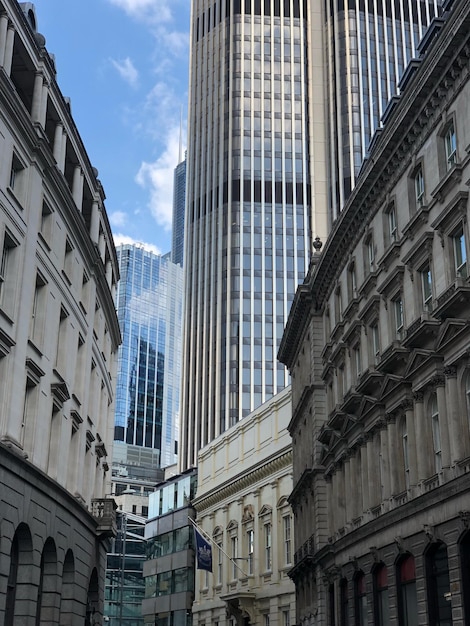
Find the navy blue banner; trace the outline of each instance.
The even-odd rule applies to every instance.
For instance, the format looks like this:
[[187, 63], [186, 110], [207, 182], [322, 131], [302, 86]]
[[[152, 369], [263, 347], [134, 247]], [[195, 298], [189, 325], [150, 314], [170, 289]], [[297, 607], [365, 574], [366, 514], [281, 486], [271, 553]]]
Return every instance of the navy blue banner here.
[[201, 569], [207, 571], [212, 572], [212, 547], [208, 541], [201, 534], [196, 527], [194, 527], [196, 548], [196, 565], [197, 569]]

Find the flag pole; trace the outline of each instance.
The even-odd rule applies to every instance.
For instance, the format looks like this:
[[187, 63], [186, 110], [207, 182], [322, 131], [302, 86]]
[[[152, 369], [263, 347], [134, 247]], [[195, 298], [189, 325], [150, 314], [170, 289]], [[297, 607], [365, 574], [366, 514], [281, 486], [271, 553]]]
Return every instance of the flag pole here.
[[236, 567], [240, 570], [245, 577], [248, 577], [248, 574], [235, 562], [234, 558], [230, 557], [225, 551], [219, 544], [215, 543], [208, 533], [197, 524], [195, 520], [194, 520], [189, 516], [187, 517], [193, 526], [195, 528], [215, 547], [223, 553], [232, 563]]

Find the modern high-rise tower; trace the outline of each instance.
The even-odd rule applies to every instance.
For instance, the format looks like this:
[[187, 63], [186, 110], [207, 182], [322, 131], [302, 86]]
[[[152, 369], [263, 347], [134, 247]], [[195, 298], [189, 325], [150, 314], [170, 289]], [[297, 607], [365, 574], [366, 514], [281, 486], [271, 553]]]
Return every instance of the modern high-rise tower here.
[[169, 260], [169, 255], [161, 256], [145, 250], [142, 246], [122, 244], [116, 248], [121, 276], [117, 293], [117, 309], [122, 335], [122, 344], [119, 350], [114, 439], [132, 446], [159, 451], [159, 466], [163, 467], [175, 463], [176, 445], [180, 400], [182, 301], [182, 268]]
[[186, 155], [184, 160], [180, 160], [174, 171], [173, 204], [172, 229], [172, 242], [171, 259], [173, 263], [183, 266], [184, 252], [184, 233], [185, 211], [185, 199], [186, 195], [185, 191], [186, 181]]
[[372, 136], [423, 31], [438, 9], [436, 2], [409, 0], [333, 0], [329, 3], [292, 0], [192, 0], [185, 266], [186, 303], [180, 468], [196, 464], [197, 450], [287, 385], [286, 372], [275, 356], [295, 290], [307, 270], [312, 239], [325, 236], [351, 189]]

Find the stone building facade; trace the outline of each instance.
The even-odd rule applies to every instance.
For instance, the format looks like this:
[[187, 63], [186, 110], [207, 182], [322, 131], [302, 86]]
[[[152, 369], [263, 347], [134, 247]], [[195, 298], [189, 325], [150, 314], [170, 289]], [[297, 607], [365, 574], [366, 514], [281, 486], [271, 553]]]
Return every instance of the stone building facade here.
[[293, 491], [290, 498], [295, 520], [295, 559], [290, 574], [296, 585], [297, 624], [376, 624], [451, 624], [461, 626], [470, 622], [470, 289], [468, 263], [470, 248], [469, 212], [470, 146], [470, 3], [457, 0], [444, 3], [442, 18], [434, 20], [418, 48], [418, 54], [400, 81], [400, 95], [392, 99], [383, 117], [383, 128], [375, 135], [355, 189], [323, 247], [319, 241], [307, 277], [297, 292], [278, 355], [292, 373], [292, 417], [289, 428], [293, 441]]
[[197, 523], [212, 540], [212, 573], [196, 570], [193, 626], [289, 626], [294, 624], [295, 610], [294, 586], [288, 576], [293, 557], [293, 522], [288, 497], [292, 489], [292, 449], [287, 427], [292, 412], [289, 386], [200, 451], [198, 458], [198, 488], [193, 504], [197, 512]]
[[54, 60], [45, 47], [45, 38], [37, 31], [35, 7], [30, 3], [0, 0], [0, 567], [0, 622], [6, 626], [101, 624], [107, 537], [115, 531], [114, 502], [104, 496], [110, 493], [109, 458], [113, 435], [114, 372], [120, 333], [112, 297], [119, 274], [109, 223], [104, 206], [104, 191], [86, 152], [71, 115], [69, 102], [58, 89]]

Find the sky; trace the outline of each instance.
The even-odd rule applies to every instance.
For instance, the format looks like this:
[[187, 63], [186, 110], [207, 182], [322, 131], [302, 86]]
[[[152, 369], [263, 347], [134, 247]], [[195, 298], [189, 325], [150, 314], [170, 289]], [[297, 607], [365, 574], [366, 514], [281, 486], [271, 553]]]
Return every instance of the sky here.
[[171, 249], [171, 219], [174, 169], [178, 163], [181, 145], [184, 154], [186, 142], [190, 0], [35, 0], [37, 29], [45, 37], [47, 51], [55, 57], [58, 84], [63, 95], [70, 98], [72, 114], [93, 166], [97, 168], [106, 194], [105, 204], [116, 243], [141, 243], [155, 252], [166, 253]]

